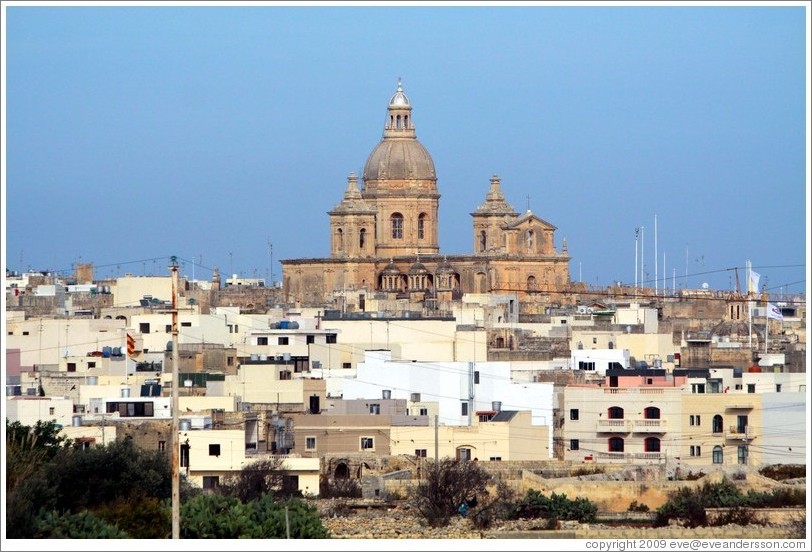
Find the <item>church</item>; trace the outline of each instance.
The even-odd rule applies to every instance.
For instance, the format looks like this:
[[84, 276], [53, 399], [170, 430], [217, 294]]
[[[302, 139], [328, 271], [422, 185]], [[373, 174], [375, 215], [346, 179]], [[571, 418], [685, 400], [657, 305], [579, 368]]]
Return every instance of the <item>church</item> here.
[[382, 139], [368, 156], [360, 183], [356, 174], [349, 173], [343, 197], [328, 214], [330, 222], [330, 256], [326, 258], [282, 260], [284, 292], [289, 302], [305, 306], [331, 305], [335, 294], [350, 290], [381, 299], [406, 300], [411, 303], [437, 304], [460, 299], [464, 293], [516, 293], [523, 301], [557, 296], [569, 288], [569, 257], [565, 240], [559, 251], [555, 246], [555, 226], [529, 211], [521, 214], [506, 202], [498, 175], [492, 176], [484, 200], [472, 213], [473, 254], [441, 254], [438, 232], [438, 211], [440, 196], [434, 163], [430, 154], [417, 138], [410, 101], [400, 83], [389, 101]]

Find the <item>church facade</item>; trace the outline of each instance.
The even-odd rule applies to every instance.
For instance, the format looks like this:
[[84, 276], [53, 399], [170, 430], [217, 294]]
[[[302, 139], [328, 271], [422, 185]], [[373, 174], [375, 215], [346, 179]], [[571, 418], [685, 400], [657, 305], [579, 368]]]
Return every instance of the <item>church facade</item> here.
[[326, 258], [282, 260], [284, 291], [289, 302], [308, 306], [331, 305], [335, 292], [362, 291], [378, 298], [403, 299], [419, 303], [426, 301], [444, 302], [458, 299], [466, 293], [517, 292], [522, 300], [561, 294], [569, 288], [569, 259], [566, 242], [557, 251], [554, 236], [556, 227], [529, 211], [520, 214], [505, 201], [499, 177], [494, 174], [484, 200], [472, 213], [473, 254], [443, 255], [440, 251], [438, 231], [439, 193], [434, 163], [429, 153], [416, 137], [411, 104], [400, 83], [389, 101], [382, 139], [367, 158], [361, 181], [351, 172], [342, 200], [328, 213], [330, 221], [330, 256]]

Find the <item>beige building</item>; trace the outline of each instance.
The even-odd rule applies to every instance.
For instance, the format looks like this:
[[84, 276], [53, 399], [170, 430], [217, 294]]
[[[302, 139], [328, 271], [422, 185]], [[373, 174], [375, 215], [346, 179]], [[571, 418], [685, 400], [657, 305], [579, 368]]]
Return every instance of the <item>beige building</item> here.
[[360, 304], [370, 295], [441, 304], [471, 292], [516, 291], [523, 298], [538, 292], [559, 292], [569, 287], [568, 256], [566, 243], [556, 250], [554, 234], [556, 227], [529, 211], [520, 214], [506, 202], [499, 177], [494, 174], [484, 201], [471, 213], [474, 254], [441, 256], [439, 241], [439, 192], [434, 163], [427, 149], [417, 140], [410, 101], [399, 84], [388, 105], [382, 140], [368, 156], [360, 185], [356, 174], [349, 174], [344, 197], [330, 212], [330, 258], [282, 260], [284, 289], [289, 301], [304, 304], [329, 304], [334, 292], [348, 289], [365, 290]]
[[52, 421], [61, 426], [70, 426], [73, 409], [73, 403], [69, 398], [61, 397], [17, 396], [15, 397], [6, 397], [5, 414], [7, 419], [12, 422], [18, 422], [26, 426], [34, 426], [38, 421], [47, 422]]

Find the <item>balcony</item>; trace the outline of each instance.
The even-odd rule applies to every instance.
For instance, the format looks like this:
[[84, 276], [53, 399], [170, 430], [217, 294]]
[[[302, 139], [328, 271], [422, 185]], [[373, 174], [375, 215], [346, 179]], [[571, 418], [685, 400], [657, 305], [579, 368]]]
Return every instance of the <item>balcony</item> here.
[[637, 433], [663, 433], [667, 431], [667, 420], [663, 419], [642, 419], [642, 420], [633, 420], [633, 431]]
[[730, 426], [725, 433], [725, 438], [729, 440], [752, 440], [755, 436], [751, 426], [746, 426], [742, 427], [738, 426]]
[[630, 433], [630, 421], [623, 419], [603, 419], [597, 421], [597, 427], [596, 431], [602, 433]]
[[735, 403], [726, 405], [725, 408], [727, 410], [734, 410], [738, 409], [743, 410], [752, 410], [754, 407], [752, 403], [743, 402], [741, 403]]
[[618, 452], [598, 452], [595, 459], [599, 460], [625, 462], [642, 461], [662, 461], [665, 457], [664, 453], [660, 452], [640, 452], [636, 453]]

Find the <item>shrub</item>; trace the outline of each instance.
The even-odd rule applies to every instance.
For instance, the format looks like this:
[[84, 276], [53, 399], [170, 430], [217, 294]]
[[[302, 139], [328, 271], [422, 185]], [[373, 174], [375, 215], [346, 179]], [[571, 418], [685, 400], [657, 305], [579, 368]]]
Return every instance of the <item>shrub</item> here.
[[58, 538], [89, 539], [127, 538], [128, 535], [113, 525], [95, 516], [86, 510], [78, 514], [50, 512], [44, 514], [37, 522], [35, 532], [35, 538], [41, 538], [54, 539]]
[[757, 514], [753, 509], [736, 506], [721, 513], [710, 522], [710, 526], [720, 526], [732, 524], [743, 526], [754, 524], [757, 525], [766, 525], [766, 521], [764, 517]]
[[513, 518], [515, 514], [515, 493], [502, 481], [498, 481], [496, 487], [494, 497], [487, 496], [480, 501], [477, 507], [470, 516], [472, 524], [478, 529], [486, 529], [492, 526], [494, 522]]
[[362, 497], [362, 491], [359, 481], [352, 479], [332, 479], [327, 476], [323, 475], [320, 477], [319, 496], [322, 498], [358, 498]]
[[806, 477], [806, 465], [797, 465], [775, 464], [762, 467], [759, 471], [761, 475], [775, 480], [782, 481], [788, 479], [793, 479]]
[[635, 499], [628, 507], [627, 511], [632, 512], [649, 512], [650, 509], [648, 505], [642, 503], [638, 503]]
[[464, 502], [477, 497], [484, 498], [487, 494], [486, 486], [492, 478], [476, 462], [466, 461], [460, 461], [446, 457], [439, 462], [433, 469], [428, 470], [426, 479], [411, 491], [411, 502], [414, 507], [430, 526], [435, 527], [447, 526], [452, 516], [457, 515], [457, 508]]
[[94, 515], [121, 529], [134, 539], [161, 539], [170, 538], [172, 529], [171, 516], [171, 503], [167, 501], [162, 501], [154, 497], [139, 497], [135, 498], [121, 499], [93, 510]]
[[554, 518], [560, 520], [574, 520], [582, 522], [594, 521], [598, 508], [590, 501], [584, 498], [568, 499], [565, 494], [552, 493], [549, 498], [534, 489], [530, 489], [517, 506], [515, 516], [522, 518]]

